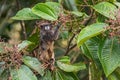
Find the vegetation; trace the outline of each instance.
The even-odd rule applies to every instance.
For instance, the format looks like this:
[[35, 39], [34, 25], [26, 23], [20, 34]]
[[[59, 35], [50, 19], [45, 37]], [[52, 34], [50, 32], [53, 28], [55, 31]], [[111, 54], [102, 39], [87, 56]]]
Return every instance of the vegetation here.
[[[31, 0], [27, 1], [21, 0], [1, 0], [0, 3], [0, 61], [0, 80], [120, 80], [120, 5], [119, 1], [113, 0]], [[40, 38], [44, 36], [44, 31], [40, 28], [41, 24], [46, 23], [46, 22], [50, 23], [55, 31], [60, 22], [60, 29], [58, 30], [59, 36], [57, 40], [48, 40], [54, 36], [47, 37], [45, 43], [41, 43], [46, 39]], [[40, 49], [44, 47], [49, 47], [50, 51], [47, 49]], [[42, 56], [43, 59], [40, 57], [43, 52], [46, 55]], [[54, 59], [50, 55], [55, 55]], [[51, 62], [51, 58], [54, 60]], [[46, 57], [49, 56], [49, 58]], [[43, 51], [48, 51], [46, 52]]]

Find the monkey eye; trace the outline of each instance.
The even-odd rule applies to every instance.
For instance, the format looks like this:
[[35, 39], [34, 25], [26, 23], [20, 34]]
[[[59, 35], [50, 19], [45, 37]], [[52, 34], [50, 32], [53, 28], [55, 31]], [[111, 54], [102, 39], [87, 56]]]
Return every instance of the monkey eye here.
[[45, 30], [50, 30], [50, 26], [46, 25], [45, 28]]

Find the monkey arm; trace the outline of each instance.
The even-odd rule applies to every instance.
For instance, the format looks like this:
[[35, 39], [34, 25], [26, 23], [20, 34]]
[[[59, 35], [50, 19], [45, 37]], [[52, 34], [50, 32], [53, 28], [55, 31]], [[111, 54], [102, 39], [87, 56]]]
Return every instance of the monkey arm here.
[[61, 26], [62, 23], [59, 22], [54, 31], [54, 36], [53, 34], [54, 40], [57, 40], [59, 35], [59, 30]]

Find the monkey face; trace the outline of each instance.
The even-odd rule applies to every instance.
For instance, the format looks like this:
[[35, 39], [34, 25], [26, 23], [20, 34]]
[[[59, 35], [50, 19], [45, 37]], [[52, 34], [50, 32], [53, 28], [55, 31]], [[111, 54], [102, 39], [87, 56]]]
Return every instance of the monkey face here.
[[41, 29], [46, 31], [50, 31], [52, 29], [52, 25], [48, 24], [44, 25], [41, 25]]

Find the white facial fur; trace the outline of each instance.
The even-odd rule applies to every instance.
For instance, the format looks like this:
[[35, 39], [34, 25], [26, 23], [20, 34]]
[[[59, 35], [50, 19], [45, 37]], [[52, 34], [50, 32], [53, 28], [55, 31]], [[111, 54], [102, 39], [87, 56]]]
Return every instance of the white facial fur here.
[[45, 28], [45, 30], [50, 30], [50, 26], [48, 25], [46, 25]]

